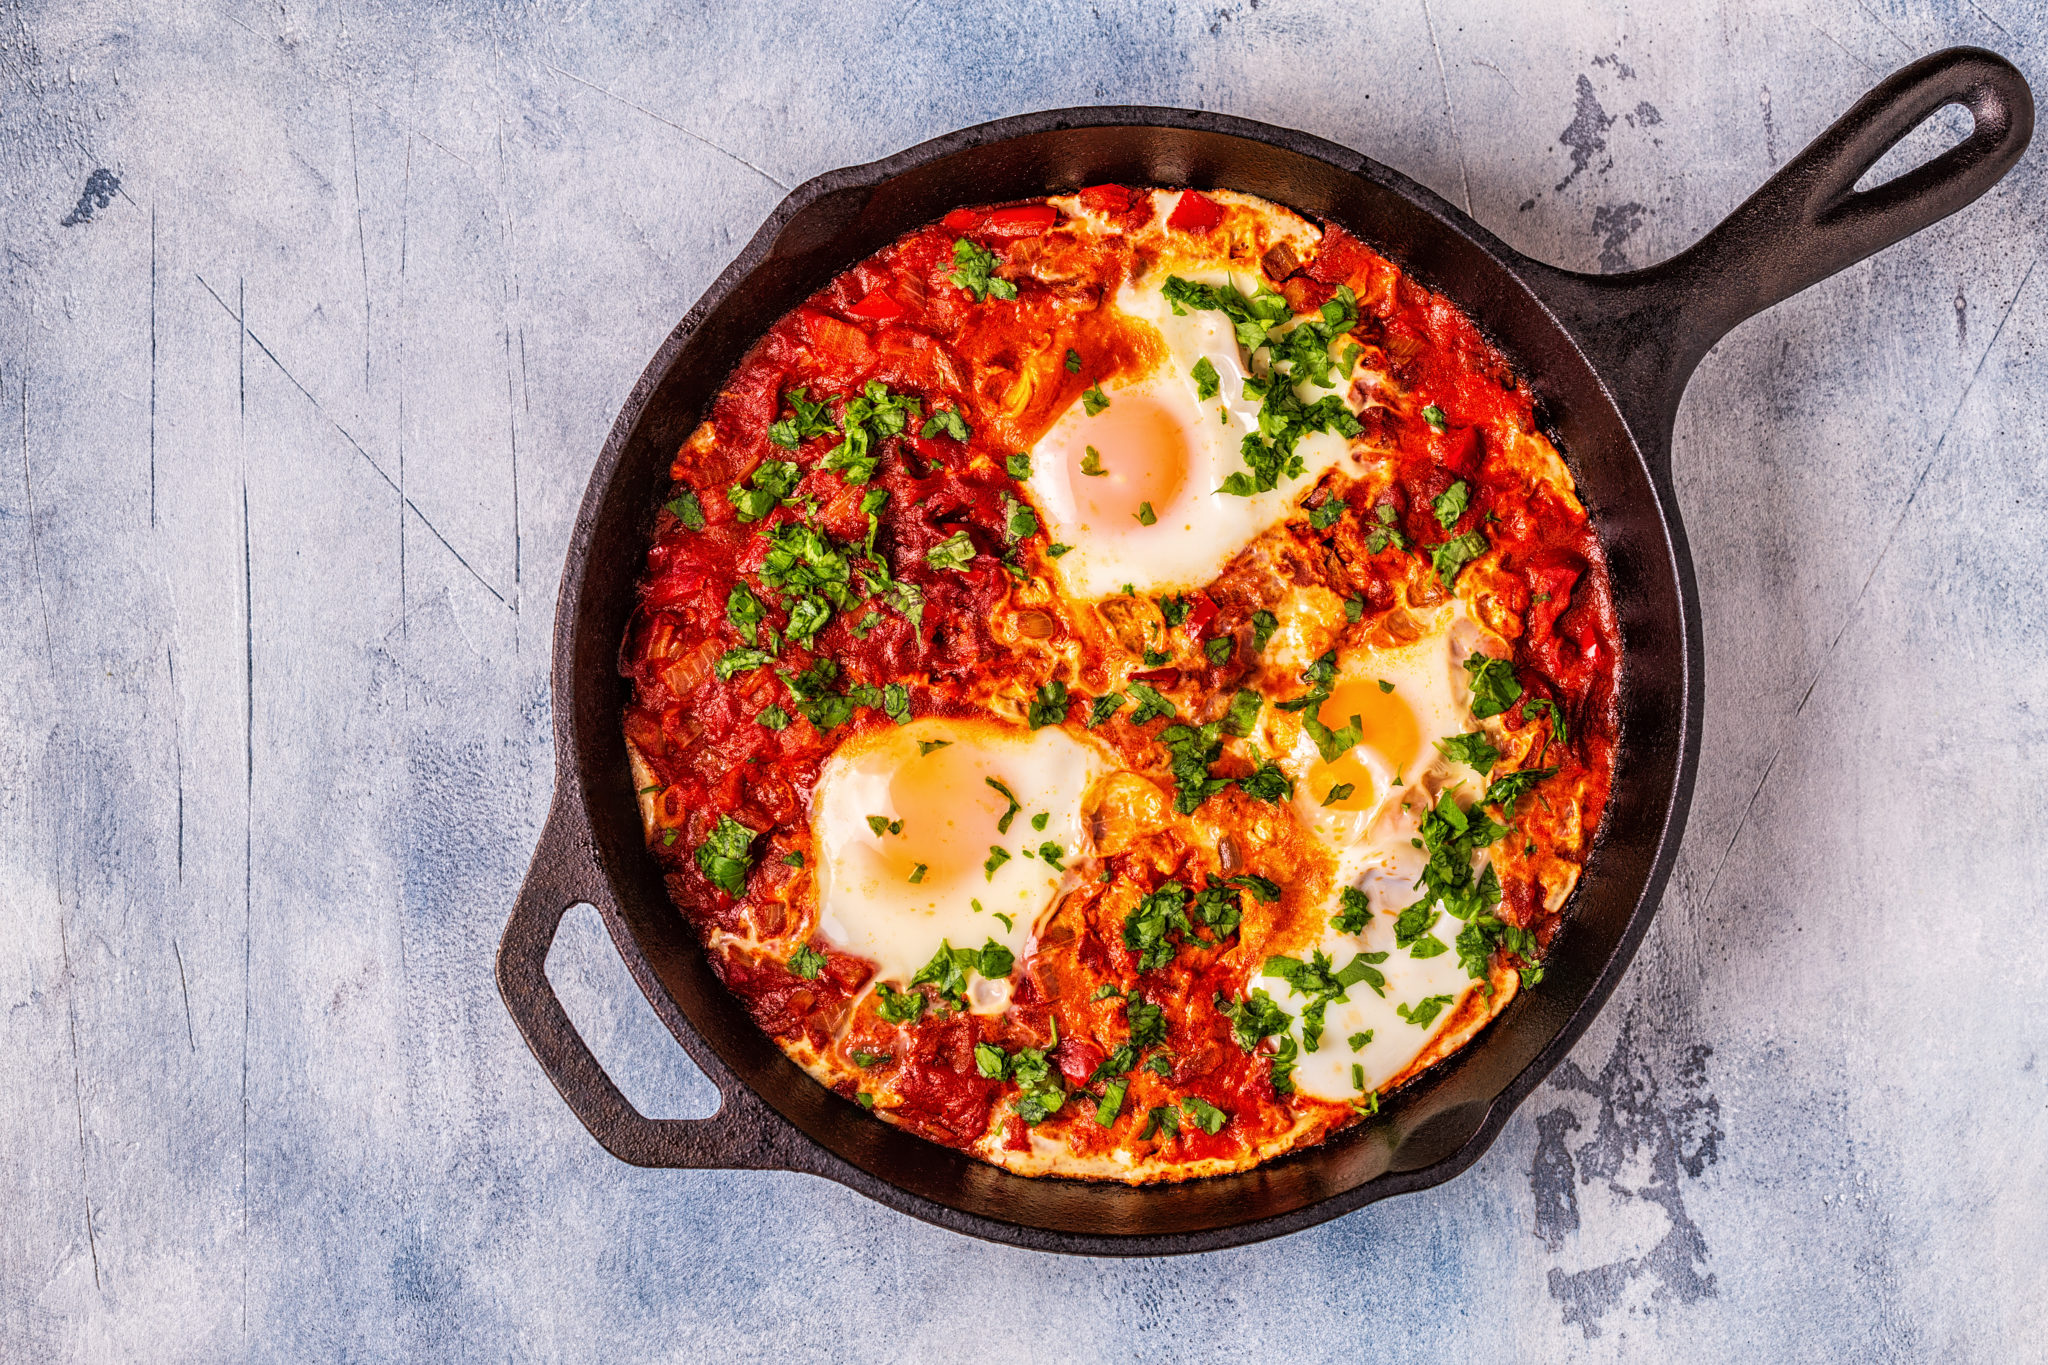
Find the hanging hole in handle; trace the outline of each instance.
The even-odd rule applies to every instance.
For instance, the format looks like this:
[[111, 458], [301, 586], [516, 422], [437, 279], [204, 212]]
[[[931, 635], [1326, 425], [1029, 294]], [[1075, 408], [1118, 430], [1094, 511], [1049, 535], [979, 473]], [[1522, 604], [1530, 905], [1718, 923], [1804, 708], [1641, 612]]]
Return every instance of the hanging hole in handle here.
[[1930, 161], [1964, 141], [1974, 129], [1974, 118], [1968, 106], [1956, 101], [1933, 111], [1881, 157], [1853, 186], [1855, 193], [1869, 192]]
[[623, 964], [596, 908], [580, 902], [566, 911], [546, 961], [546, 974], [568, 1016], [603, 1069], [631, 1105], [648, 1119], [705, 1119], [717, 1114], [721, 1103], [718, 1091], [664, 1028]]

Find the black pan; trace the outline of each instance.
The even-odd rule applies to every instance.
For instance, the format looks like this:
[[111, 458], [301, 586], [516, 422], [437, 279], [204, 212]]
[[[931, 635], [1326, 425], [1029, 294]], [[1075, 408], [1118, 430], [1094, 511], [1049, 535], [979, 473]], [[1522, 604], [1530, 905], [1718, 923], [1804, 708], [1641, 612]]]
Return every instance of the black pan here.
[[[2027, 147], [2034, 117], [2030, 89], [2013, 66], [1990, 52], [1958, 47], [1894, 73], [1689, 251], [1653, 268], [1607, 277], [1573, 274], [1524, 258], [1431, 192], [1358, 153], [1304, 134], [1222, 115], [1113, 106], [1027, 114], [956, 132], [878, 162], [821, 175], [793, 191], [662, 345], [631, 393], [597, 461], [570, 540], [556, 618], [552, 679], [558, 779], [552, 809], [499, 949], [497, 980], [522, 1034], [571, 1109], [607, 1151], [643, 1167], [789, 1170], [830, 1178], [917, 1218], [992, 1241], [1079, 1254], [1152, 1255], [1229, 1247], [1311, 1226], [1388, 1196], [1445, 1182], [1479, 1158], [1517, 1105], [1569, 1051], [1625, 971], [1672, 868], [1693, 784], [1703, 711], [1700, 609], [1668, 465], [1674, 416], [1688, 375], [1714, 342], [1742, 320], [1967, 205], [1998, 181]], [[885, 1124], [815, 1082], [786, 1058], [715, 978], [646, 851], [619, 723], [627, 695], [615, 663], [673, 454], [745, 351], [769, 324], [845, 268], [955, 206], [1038, 196], [1104, 182], [1241, 189], [1345, 227], [1467, 311], [1530, 382], [1606, 549], [1624, 642], [1621, 744], [1610, 806], [1538, 989], [1524, 993], [1470, 1046], [1391, 1099], [1379, 1116], [1317, 1147], [1236, 1175], [1141, 1188], [1015, 1176]], [[705, 1120], [651, 1120], [635, 1111], [601, 1069], [552, 992], [543, 967], [563, 913], [591, 902], [654, 1010], [721, 1093], [721, 1111]], [[1867, 192], [1852, 187], [1906, 133], [1947, 104], [1963, 104], [1975, 120], [1967, 138], [1926, 164]]]

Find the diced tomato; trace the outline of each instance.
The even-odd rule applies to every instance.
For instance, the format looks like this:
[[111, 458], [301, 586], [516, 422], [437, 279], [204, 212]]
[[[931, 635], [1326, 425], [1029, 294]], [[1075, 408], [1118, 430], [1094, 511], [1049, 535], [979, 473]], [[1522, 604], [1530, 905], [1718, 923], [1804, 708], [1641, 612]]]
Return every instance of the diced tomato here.
[[883, 322], [894, 320], [903, 316], [905, 312], [903, 306], [887, 293], [877, 290], [868, 294], [859, 301], [844, 310], [850, 315], [872, 321]]
[[1108, 184], [1083, 188], [1079, 193], [1081, 205], [1093, 212], [1108, 215], [1122, 214], [1131, 207], [1131, 191], [1123, 185]]
[[960, 208], [947, 213], [941, 221], [943, 226], [952, 231], [959, 232], [968, 230], [978, 225], [981, 221], [981, 215], [976, 209]]
[[1200, 637], [1204, 628], [1213, 620], [1217, 613], [1217, 606], [1205, 593], [1198, 592], [1192, 595], [1192, 607], [1184, 624], [1190, 637]]
[[1058, 219], [1057, 211], [1051, 206], [1041, 204], [1017, 206], [995, 210], [988, 217], [987, 226], [991, 231], [1018, 236], [1042, 233], [1055, 225]]
[[867, 336], [861, 329], [829, 315], [805, 310], [804, 319], [809, 339], [821, 357], [837, 365], [860, 367], [870, 362], [873, 353]]
[[1190, 232], [1208, 232], [1221, 223], [1224, 215], [1221, 206], [1197, 192], [1190, 190], [1182, 194], [1167, 221], [1168, 228]]
[[1439, 434], [1434, 442], [1438, 461], [1460, 478], [1469, 476], [1477, 470], [1483, 457], [1483, 439], [1480, 428], [1454, 426]]
[[1097, 1044], [1079, 1037], [1063, 1038], [1054, 1054], [1061, 1071], [1071, 1086], [1082, 1086], [1106, 1057], [1104, 1050]]
[[1372, 254], [1362, 243], [1339, 226], [1330, 225], [1325, 232], [1316, 255], [1304, 269], [1309, 276], [1332, 285], [1349, 280], [1373, 261]]

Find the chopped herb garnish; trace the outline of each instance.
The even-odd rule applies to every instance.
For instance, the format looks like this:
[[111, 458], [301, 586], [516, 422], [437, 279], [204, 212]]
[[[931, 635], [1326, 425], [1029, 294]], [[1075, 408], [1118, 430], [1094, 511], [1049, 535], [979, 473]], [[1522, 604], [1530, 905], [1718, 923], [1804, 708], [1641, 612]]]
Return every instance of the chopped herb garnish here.
[[920, 433], [923, 438], [930, 439], [938, 435], [946, 435], [964, 444], [969, 441], [971, 433], [956, 407], [935, 411], [922, 427]]
[[1211, 663], [1219, 666], [1229, 662], [1235, 650], [1235, 638], [1227, 635], [1213, 638], [1205, 642], [1204, 649]]
[[759, 832], [737, 821], [728, 814], [721, 814], [712, 831], [697, 849], [695, 856], [699, 868], [712, 883], [732, 896], [739, 897], [744, 893], [747, 874], [751, 868], [750, 848]]
[[757, 721], [763, 726], [773, 731], [780, 731], [787, 728], [791, 721], [789, 714], [778, 705], [771, 704], [757, 715]]
[[892, 1023], [903, 1024], [914, 1022], [924, 1014], [928, 1002], [922, 992], [916, 990], [898, 991], [885, 982], [877, 984], [875, 992], [876, 1010], [879, 1016]]
[[704, 529], [705, 523], [701, 503], [695, 491], [686, 489], [666, 504], [666, 508], [686, 530], [699, 531]]
[[1015, 453], [1006, 457], [1006, 470], [1012, 479], [1028, 480], [1033, 472], [1029, 453]]
[[998, 264], [993, 253], [965, 238], [955, 239], [952, 252], [954, 267], [949, 276], [950, 282], [965, 291], [977, 302], [983, 302], [991, 296], [999, 299], [1014, 300], [1017, 294], [1017, 287], [1013, 282], [997, 277], [992, 273]]
[[1475, 719], [1487, 719], [1507, 711], [1522, 695], [1523, 690], [1515, 677], [1513, 666], [1508, 660], [1491, 658], [1475, 652], [1466, 659], [1464, 667], [1471, 676], [1472, 712]]
[[851, 1060], [859, 1067], [868, 1068], [892, 1059], [891, 1054], [872, 1052], [860, 1049], [854, 1049], [849, 1054]]
[[1058, 558], [1070, 552], [1073, 547], [1063, 544], [1054, 543], [1048, 546], [1046, 552], [1049, 558]]
[[1096, 477], [1104, 476], [1109, 472], [1101, 467], [1100, 453], [1091, 445], [1085, 448], [1085, 454], [1080, 466], [1081, 471], [1085, 476]]
[[1231, 704], [1221, 721], [1223, 732], [1242, 739], [1250, 735], [1263, 705], [1263, 700], [1259, 693], [1250, 689], [1239, 689], [1233, 696]]
[[1474, 731], [1437, 741], [1436, 747], [1446, 758], [1468, 765], [1483, 775], [1489, 772], [1502, 755], [1483, 732]]
[[1134, 516], [1142, 525], [1149, 526], [1156, 525], [1157, 517], [1149, 501], [1143, 501]]
[[1228, 1122], [1228, 1115], [1221, 1109], [1197, 1097], [1189, 1096], [1181, 1101], [1182, 1111], [1205, 1133], [1214, 1135]]
[[1086, 722], [1088, 728], [1095, 728], [1110, 717], [1127, 702], [1123, 693], [1111, 692], [1095, 699]]
[[995, 790], [1007, 800], [1008, 808], [998, 821], [997, 826], [999, 833], [1007, 833], [1017, 814], [1022, 810], [1022, 806], [1013, 793], [1003, 782], [993, 777], [984, 777], [985, 784]]
[[799, 387], [784, 396], [791, 413], [770, 426], [767, 433], [769, 441], [788, 450], [797, 450], [804, 440], [834, 431], [836, 427], [829, 415], [827, 401], [810, 402], [807, 397], [807, 389]]
[[1444, 531], [1449, 531], [1466, 511], [1470, 500], [1470, 489], [1468, 484], [1460, 479], [1432, 500], [1432, 506], [1440, 526]]
[[1046, 829], [1050, 819], [1050, 812], [1041, 812], [1032, 816], [1029, 822], [1034, 830], [1041, 833]]
[[1564, 711], [1554, 702], [1545, 698], [1531, 698], [1523, 703], [1524, 715], [1533, 718], [1548, 717], [1552, 741], [1561, 744], [1567, 743], [1567, 732]]
[[928, 870], [927, 864], [918, 863], [907, 879], [912, 884], [918, 884], [922, 882]]
[[1419, 1027], [1426, 1027], [1434, 1021], [1446, 1006], [1451, 1005], [1453, 997], [1446, 993], [1428, 997], [1412, 1005], [1398, 1005], [1396, 1012], [1403, 1019]]
[[975, 556], [976, 552], [971, 539], [964, 530], [959, 530], [927, 551], [926, 560], [930, 567], [936, 570], [963, 570]]
[[1341, 783], [1332, 785], [1324, 801], [1320, 804], [1324, 807], [1330, 807], [1351, 797], [1355, 789], [1355, 784]]
[[1332, 496], [1324, 502], [1309, 509], [1309, 520], [1312, 528], [1318, 530], [1327, 530], [1340, 519], [1347, 508], [1346, 502], [1340, 497]]
[[1252, 648], [1254, 653], [1262, 652], [1279, 624], [1273, 612], [1261, 609], [1252, 614], [1253, 633]]
[[1128, 1083], [1127, 1079], [1119, 1078], [1106, 1084], [1101, 1100], [1096, 1105], [1095, 1121], [1104, 1128], [1113, 1127], [1121, 1109], [1127, 1091]]
[[990, 857], [983, 863], [987, 881], [992, 882], [994, 873], [1005, 863], [1011, 860], [1012, 855], [1006, 850], [998, 846], [990, 846]]
[[1361, 1050], [1372, 1042], [1374, 1031], [1369, 1029], [1352, 1034], [1347, 1040], [1350, 1050], [1356, 1052]]
[[1427, 423], [1434, 429], [1440, 432], [1445, 430], [1447, 426], [1447, 418], [1443, 410], [1434, 404], [1430, 404], [1423, 409], [1421, 414]]
[[1138, 703], [1129, 722], [1139, 726], [1156, 718], [1172, 718], [1176, 713], [1173, 704], [1148, 683], [1133, 682], [1127, 685], [1128, 695]]
[[1103, 392], [1098, 384], [1083, 392], [1083, 403], [1086, 413], [1091, 417], [1098, 414], [1109, 405], [1109, 400]]
[[827, 964], [825, 955], [805, 945], [800, 945], [789, 957], [786, 964], [789, 970], [796, 975], [808, 980], [815, 980]]
[[1077, 350], [1069, 348], [1066, 353], [1064, 364], [1066, 371], [1070, 373], [1079, 373], [1082, 367], [1082, 358]]
[[784, 856], [781, 861], [786, 865], [799, 868], [804, 867], [805, 859], [803, 852], [794, 850]]
[[1220, 378], [1211, 360], [1206, 355], [1197, 361], [1190, 371], [1191, 377], [1196, 381], [1198, 401], [1206, 401], [1217, 396], [1220, 391]]
[[1431, 548], [1432, 564], [1446, 590], [1451, 589], [1458, 574], [1465, 565], [1484, 554], [1489, 546], [1484, 533], [1476, 529]]
[[1027, 721], [1033, 730], [1064, 722], [1069, 705], [1068, 689], [1064, 682], [1055, 679], [1048, 681], [1039, 688], [1027, 712]]

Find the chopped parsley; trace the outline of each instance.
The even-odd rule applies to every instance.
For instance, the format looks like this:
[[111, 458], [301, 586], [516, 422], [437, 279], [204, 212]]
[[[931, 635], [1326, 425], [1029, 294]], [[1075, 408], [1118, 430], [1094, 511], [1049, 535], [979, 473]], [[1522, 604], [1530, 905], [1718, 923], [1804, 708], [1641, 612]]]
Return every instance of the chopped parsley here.
[[802, 476], [796, 463], [769, 459], [757, 466], [744, 485], [736, 483], [727, 489], [728, 499], [734, 506], [741, 522], [746, 523], [761, 519], [791, 492]]
[[1192, 378], [1196, 381], [1198, 401], [1206, 401], [1217, 396], [1220, 392], [1220, 378], [1211, 360], [1206, 355], [1195, 363], [1190, 372]]
[[921, 428], [920, 435], [926, 440], [942, 434], [964, 444], [969, 441], [971, 432], [957, 408], [935, 410]]
[[977, 1070], [985, 1079], [1014, 1080], [1021, 1091], [1014, 1109], [1028, 1125], [1036, 1125], [1058, 1111], [1066, 1101], [1066, 1093], [1059, 1083], [1057, 1068], [1049, 1061], [1046, 1050], [1024, 1049], [1009, 1055], [991, 1044], [979, 1043], [974, 1051]]
[[1039, 529], [1039, 523], [1034, 510], [1030, 506], [1011, 497], [1007, 493], [1003, 495], [1004, 521], [1006, 537], [1013, 544], [1036, 534]]
[[703, 531], [705, 524], [701, 503], [696, 491], [686, 489], [666, 504], [666, 508], [687, 531]]
[[970, 538], [964, 530], [959, 530], [927, 551], [926, 560], [929, 566], [935, 570], [963, 570], [975, 556], [976, 551]]
[[747, 876], [752, 866], [750, 848], [759, 832], [737, 821], [728, 814], [721, 814], [712, 831], [696, 850], [695, 857], [699, 868], [712, 883], [735, 898], [744, 894]]
[[1177, 784], [1176, 811], [1190, 815], [1210, 798], [1231, 786], [1231, 779], [1211, 776], [1209, 768], [1221, 755], [1221, 725], [1216, 721], [1198, 728], [1181, 723], [1166, 726], [1155, 738], [1172, 753], [1170, 768]]
[[1173, 704], [1148, 683], [1133, 682], [1127, 685], [1127, 693], [1138, 703], [1129, 721], [1134, 725], [1141, 725], [1156, 718], [1172, 718], [1176, 713]]
[[1017, 294], [1016, 284], [993, 275], [998, 262], [993, 253], [965, 238], [955, 239], [952, 250], [954, 267], [948, 278], [951, 283], [965, 291], [977, 302], [985, 302], [988, 297], [1014, 301]]
[[1407, 550], [1409, 542], [1395, 524], [1399, 515], [1391, 504], [1381, 504], [1375, 510], [1376, 520], [1381, 524], [1367, 536], [1367, 548], [1370, 553], [1378, 554], [1392, 544], [1396, 549]]
[[1321, 804], [1326, 808], [1348, 799], [1352, 796], [1355, 790], [1355, 784], [1342, 783], [1332, 785], [1325, 799]]
[[1070, 373], [1079, 373], [1082, 367], [1082, 358], [1076, 349], [1069, 348], [1066, 353], [1064, 364], [1066, 371]]
[[1504, 713], [1522, 696], [1523, 689], [1515, 677], [1513, 666], [1508, 660], [1490, 658], [1475, 652], [1466, 659], [1464, 667], [1471, 676], [1472, 712], [1475, 719], [1483, 720]]
[[1482, 774], [1488, 773], [1501, 757], [1501, 753], [1483, 732], [1476, 731], [1461, 734], [1437, 741], [1436, 747], [1446, 758], [1466, 764]]
[[1122, 1107], [1128, 1087], [1128, 1079], [1119, 1078], [1106, 1084], [1101, 1098], [1096, 1105], [1095, 1121], [1104, 1128], [1113, 1127]]
[[1488, 542], [1483, 532], [1475, 529], [1436, 546], [1430, 547], [1432, 564], [1446, 590], [1451, 589], [1458, 574], [1464, 566], [1485, 553], [1488, 547]]
[[1100, 453], [1091, 445], [1085, 447], [1085, 454], [1080, 466], [1081, 471], [1084, 475], [1092, 477], [1103, 477], [1109, 472], [1101, 467]]
[[920, 884], [928, 871], [928, 865], [919, 862], [915, 867], [907, 879], [912, 884]]
[[1340, 520], [1348, 505], [1342, 498], [1333, 495], [1322, 503], [1309, 509], [1309, 520], [1312, 528], [1318, 530], [1327, 530]]
[[1552, 741], [1561, 744], [1567, 743], [1567, 731], [1564, 711], [1554, 702], [1545, 698], [1531, 698], [1523, 703], [1524, 715], [1533, 718], [1548, 717]]
[[1213, 638], [1205, 642], [1204, 650], [1212, 665], [1221, 666], [1230, 660], [1235, 650], [1235, 638], [1226, 635]]
[[1011, 860], [1012, 855], [1006, 850], [1000, 847], [991, 845], [990, 850], [990, 855], [984, 864], [986, 879], [991, 882], [996, 871], [1004, 864]]
[[1058, 558], [1070, 552], [1073, 547], [1063, 544], [1054, 543], [1048, 546], [1046, 552], [1049, 558]]
[[1044, 832], [1050, 820], [1050, 812], [1041, 812], [1031, 817], [1030, 823], [1035, 832]]
[[1442, 409], [1434, 404], [1430, 404], [1423, 409], [1421, 414], [1427, 423], [1435, 430], [1441, 432], [1447, 428], [1447, 418]]
[[1362, 891], [1354, 887], [1344, 887], [1340, 893], [1340, 912], [1332, 918], [1331, 924], [1341, 932], [1359, 934], [1363, 932], [1371, 916], [1369, 901]]
[[1470, 489], [1468, 484], [1460, 479], [1432, 500], [1432, 507], [1442, 530], [1449, 531], [1466, 511], [1470, 501]]
[[1015, 453], [1006, 457], [1006, 470], [1010, 477], [1019, 480], [1028, 480], [1033, 472], [1029, 453]]
[[908, 1024], [922, 1017], [927, 1007], [927, 999], [921, 991], [897, 991], [885, 982], [877, 984], [875, 991], [876, 1013], [886, 1021], [899, 1024]]
[[826, 452], [820, 462], [820, 469], [839, 471], [848, 485], [863, 485], [873, 477], [879, 457], [878, 440], [903, 434], [912, 418], [922, 413], [922, 401], [914, 396], [894, 394], [880, 380], [869, 380], [858, 395], [847, 400], [839, 422], [843, 440]]
[[1109, 400], [1098, 384], [1085, 391], [1082, 396], [1085, 413], [1091, 417], [1100, 413], [1109, 405]]
[[998, 820], [997, 825], [999, 833], [1007, 834], [1016, 816], [1023, 808], [1011, 790], [997, 778], [985, 777], [985, 783], [1005, 798], [1008, 803], [1008, 808]]
[[1143, 526], [1154, 526], [1158, 520], [1150, 501], [1143, 501], [1134, 516]]
[[1248, 737], [1251, 733], [1263, 705], [1263, 700], [1259, 693], [1250, 689], [1239, 689], [1233, 696], [1229, 709], [1220, 722], [1225, 733], [1241, 738]]
[[789, 970], [796, 975], [807, 980], [815, 980], [827, 964], [827, 960], [824, 954], [813, 949], [806, 944], [798, 947], [789, 957], [786, 964]]
[[1123, 693], [1111, 692], [1095, 699], [1091, 707], [1086, 723], [1089, 728], [1095, 728], [1110, 717], [1127, 702]]
[[1197, 1097], [1190, 1096], [1182, 1099], [1181, 1104], [1183, 1113], [1204, 1132], [1214, 1136], [1228, 1122], [1228, 1116], [1223, 1110]]
[[790, 715], [778, 705], [771, 704], [760, 712], [756, 718], [761, 725], [773, 731], [780, 731], [787, 728], [791, 721]]
[[1352, 1034], [1347, 1040], [1350, 1050], [1356, 1052], [1361, 1050], [1372, 1042], [1374, 1031], [1369, 1029]]
[[853, 1049], [849, 1055], [851, 1060], [859, 1067], [868, 1068], [878, 1064], [892, 1060], [891, 1054], [871, 1052], [860, 1049]]
[[1302, 1013], [1304, 1049], [1311, 1054], [1319, 1050], [1327, 1005], [1347, 1001], [1350, 986], [1363, 983], [1384, 999], [1385, 975], [1377, 969], [1389, 956], [1388, 952], [1358, 953], [1343, 969], [1334, 971], [1334, 960], [1321, 950], [1314, 950], [1308, 961], [1277, 955], [1266, 959], [1260, 974], [1285, 980], [1295, 992], [1309, 1000]]
[[1509, 819], [1513, 819], [1516, 800], [1559, 771], [1557, 766], [1543, 769], [1527, 768], [1506, 774], [1491, 783], [1482, 799], [1482, 805], [1500, 805]]
[[1453, 997], [1446, 993], [1428, 997], [1412, 1005], [1397, 1005], [1396, 1014], [1417, 1027], [1426, 1027], [1433, 1023], [1445, 1007], [1451, 1004]]
[[1252, 616], [1253, 632], [1252, 649], [1254, 653], [1262, 652], [1278, 625], [1277, 618], [1272, 612], [1262, 609], [1254, 612]]
[[773, 662], [774, 656], [762, 649], [748, 648], [735, 648], [729, 650], [716, 661], [715, 670], [721, 681], [728, 681], [738, 673], [752, 670]]
[[828, 414], [828, 401], [809, 402], [806, 388], [799, 387], [784, 396], [791, 413], [770, 426], [767, 434], [770, 441], [787, 450], [797, 450], [806, 439], [834, 431], [837, 427]]
[[1068, 688], [1064, 682], [1054, 679], [1046, 682], [1037, 692], [1027, 712], [1027, 720], [1033, 730], [1064, 722], [1069, 705]]
[[1005, 979], [1014, 967], [1014, 953], [990, 937], [981, 949], [954, 949], [944, 939], [932, 958], [911, 977], [911, 986], [931, 985], [945, 998], [964, 1008], [970, 974], [978, 974], [989, 980]]
[[805, 863], [804, 853], [794, 850], [784, 856], [781, 861], [786, 865], [802, 869]]

